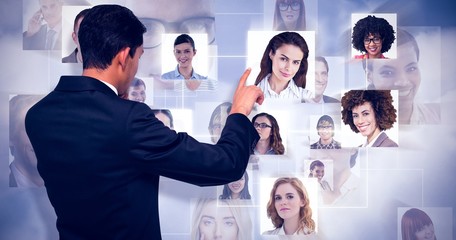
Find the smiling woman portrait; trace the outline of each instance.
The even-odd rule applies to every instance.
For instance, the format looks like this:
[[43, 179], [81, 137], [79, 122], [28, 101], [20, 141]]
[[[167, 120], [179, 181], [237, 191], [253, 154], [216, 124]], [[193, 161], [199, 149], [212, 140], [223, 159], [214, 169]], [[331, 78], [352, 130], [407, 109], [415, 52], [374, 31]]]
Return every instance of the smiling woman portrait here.
[[308, 68], [308, 63], [307, 59], [309, 55], [309, 50], [305, 39], [299, 34], [295, 32], [283, 32], [274, 36], [269, 42], [263, 54], [260, 65], [260, 72], [257, 77], [255, 83], [263, 92], [265, 98], [284, 99], [297, 99], [304, 101], [313, 97], [312, 92], [305, 89], [306, 83], [306, 76]]
[[353, 48], [361, 52], [363, 55], [356, 55], [354, 59], [364, 59], [381, 58], [385, 58], [384, 53], [389, 51], [395, 39], [395, 32], [392, 25], [390, 25], [386, 19], [382, 18], [378, 18], [369, 14], [368, 16], [358, 21], [353, 28], [352, 38], [352, 42]]
[[398, 116], [400, 124], [439, 124], [441, 121], [440, 104], [432, 103], [424, 103], [419, 100], [418, 92], [424, 88], [420, 86], [427, 80], [423, 79], [426, 74], [422, 72], [420, 61], [423, 57], [420, 51], [418, 42], [413, 35], [404, 29], [398, 28], [397, 33], [397, 51], [398, 57], [395, 59], [387, 59], [368, 61], [363, 61], [363, 67], [367, 75], [368, 85], [368, 89], [377, 90], [398, 90], [399, 99], [398, 100]]
[[224, 185], [222, 194], [219, 197], [219, 199], [247, 199], [245, 200], [251, 199], [251, 196], [249, 192], [249, 177], [247, 171], [246, 171], [241, 179], [238, 180]]
[[396, 110], [393, 105], [393, 101], [390, 90], [350, 90], [344, 94], [341, 101], [342, 109], [342, 119], [345, 125], [349, 125], [353, 132], [362, 134], [362, 136], [366, 137], [366, 141], [361, 147], [398, 147], [397, 143], [390, 139], [383, 131], [387, 130], [392, 128], [397, 119]]

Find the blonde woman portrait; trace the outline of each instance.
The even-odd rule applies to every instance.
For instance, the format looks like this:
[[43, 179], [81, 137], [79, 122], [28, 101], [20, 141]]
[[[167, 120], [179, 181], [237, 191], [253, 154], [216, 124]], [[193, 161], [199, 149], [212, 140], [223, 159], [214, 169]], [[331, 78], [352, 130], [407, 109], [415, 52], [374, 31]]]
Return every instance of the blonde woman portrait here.
[[199, 199], [195, 206], [192, 220], [193, 226], [192, 224], [191, 240], [214, 240], [218, 239], [237, 240], [252, 239], [252, 223], [248, 211], [244, 208], [234, 206], [239, 205], [239, 201], [235, 200], [200, 199]]
[[267, 204], [267, 215], [271, 220], [275, 228], [271, 230], [264, 232], [263, 235], [300, 235], [300, 239], [318, 239], [315, 230], [315, 223], [312, 217], [312, 210], [310, 206], [309, 196], [306, 189], [303, 184], [298, 178], [292, 177], [283, 177], [277, 179], [274, 183], [271, 191], [269, 200]]

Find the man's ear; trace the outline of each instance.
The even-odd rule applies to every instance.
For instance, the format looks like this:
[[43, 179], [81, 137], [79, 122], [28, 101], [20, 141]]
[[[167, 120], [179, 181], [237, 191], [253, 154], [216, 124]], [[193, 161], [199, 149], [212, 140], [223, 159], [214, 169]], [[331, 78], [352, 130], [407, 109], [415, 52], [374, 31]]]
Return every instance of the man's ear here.
[[120, 50], [116, 56], [116, 58], [120, 66], [122, 66], [122, 69], [125, 69], [129, 60], [128, 60], [130, 56], [129, 54], [130, 50], [130, 47], [123, 48], [125, 49]]

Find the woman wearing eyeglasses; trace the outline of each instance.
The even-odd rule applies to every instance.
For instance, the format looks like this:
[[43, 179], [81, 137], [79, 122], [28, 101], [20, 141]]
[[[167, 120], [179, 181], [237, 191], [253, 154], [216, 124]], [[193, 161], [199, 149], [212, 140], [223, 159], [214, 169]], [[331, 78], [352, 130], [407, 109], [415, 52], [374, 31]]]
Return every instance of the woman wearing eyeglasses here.
[[295, 32], [283, 32], [274, 36], [269, 42], [264, 52], [260, 65], [260, 72], [257, 77], [255, 83], [263, 92], [265, 98], [282, 99], [297, 99], [304, 103], [312, 98], [314, 94], [306, 89], [306, 75], [308, 68], [308, 63], [307, 59], [309, 54], [309, 50], [305, 39], [299, 34]]
[[306, 30], [305, 7], [303, 0], [276, 0], [274, 16], [273, 29], [276, 31], [301, 31]]
[[253, 125], [257, 131], [260, 136], [260, 139], [257, 144], [254, 150], [254, 155], [283, 155], [285, 151], [284, 145], [282, 143], [282, 139], [280, 135], [280, 131], [279, 126], [276, 120], [272, 115], [265, 113], [259, 113], [253, 117], [252, 121]]
[[358, 21], [353, 28], [352, 38], [352, 42], [353, 48], [361, 52], [363, 55], [356, 55], [354, 59], [360, 59], [387, 58], [382, 54], [390, 50], [392, 44], [395, 40], [395, 32], [392, 26], [383, 18], [378, 18], [374, 16], [368, 15], [368, 16]]

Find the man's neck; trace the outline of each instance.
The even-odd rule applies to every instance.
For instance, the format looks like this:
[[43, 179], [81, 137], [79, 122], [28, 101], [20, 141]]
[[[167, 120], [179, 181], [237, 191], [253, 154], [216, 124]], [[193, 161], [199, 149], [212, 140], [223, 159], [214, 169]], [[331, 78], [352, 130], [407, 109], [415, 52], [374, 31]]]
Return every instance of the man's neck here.
[[117, 91], [118, 93], [119, 88], [119, 84], [116, 79], [117, 79], [114, 73], [112, 73], [112, 71], [96, 69], [97, 68], [92, 68], [88, 69], [84, 69], [82, 75], [83, 76], [94, 78], [101, 81], [112, 85]]

